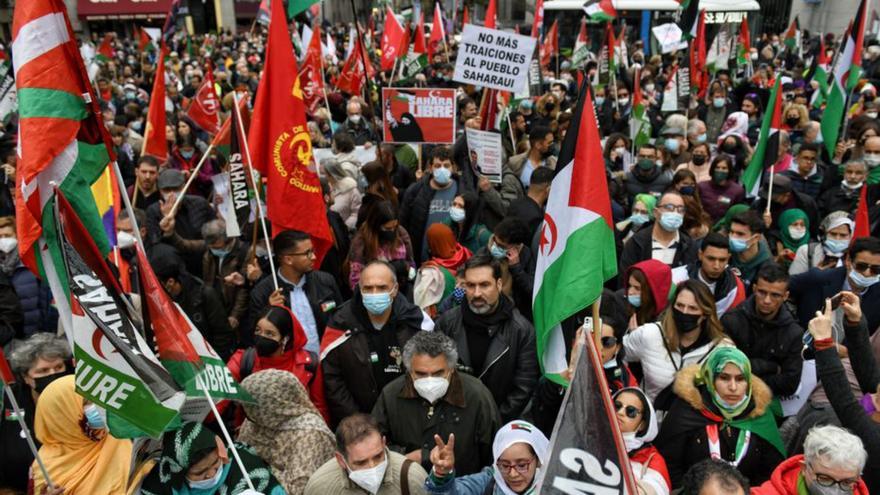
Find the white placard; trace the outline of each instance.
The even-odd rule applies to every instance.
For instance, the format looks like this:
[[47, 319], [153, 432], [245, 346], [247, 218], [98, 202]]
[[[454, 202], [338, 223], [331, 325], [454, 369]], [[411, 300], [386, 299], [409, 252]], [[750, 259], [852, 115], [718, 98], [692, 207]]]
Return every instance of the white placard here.
[[470, 157], [472, 165], [475, 165], [479, 174], [488, 178], [490, 182], [500, 184], [502, 175], [502, 162], [503, 158], [502, 151], [501, 135], [498, 133], [467, 128], [466, 133]]
[[684, 49], [688, 46], [687, 41], [682, 41], [682, 31], [679, 26], [674, 23], [667, 23], [652, 28], [651, 30], [661, 47], [661, 53], [665, 54], [680, 49]]
[[461, 36], [461, 43], [458, 53], [453, 80], [457, 82], [517, 93], [523, 90], [528, 81], [528, 68], [535, 46], [535, 38], [481, 27], [467, 23]]
[[[361, 167], [366, 164], [377, 159], [377, 146], [371, 146], [370, 148], [366, 148], [363, 146], [356, 146], [352, 156], [360, 162]], [[316, 166], [319, 165], [321, 160], [325, 158], [332, 158], [337, 155], [333, 152], [331, 148], [313, 148], [312, 151]], [[317, 166], [320, 175], [320, 166]]]
[[803, 364], [800, 382], [798, 387], [794, 394], [780, 398], [780, 402], [782, 407], [784, 417], [796, 415], [801, 408], [807, 401], [817, 385], [817, 373], [815, 360], [804, 360]]

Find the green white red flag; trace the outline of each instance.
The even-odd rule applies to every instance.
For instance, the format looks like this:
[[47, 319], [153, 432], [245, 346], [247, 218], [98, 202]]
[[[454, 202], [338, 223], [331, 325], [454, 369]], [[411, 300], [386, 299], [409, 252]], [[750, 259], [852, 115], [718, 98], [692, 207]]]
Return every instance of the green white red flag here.
[[112, 39], [113, 39], [111, 34], [105, 34], [100, 45], [98, 46], [97, 51], [96, 58], [100, 61], [105, 63], [111, 60], [115, 57], [115, 51], [112, 45]]
[[573, 68], [582, 68], [588, 59], [589, 57], [589, 48], [588, 39], [586, 18], [582, 17], [579, 33], [574, 46], [571, 63]]
[[646, 106], [644, 102], [640, 86], [641, 70], [638, 70], [634, 77], [634, 83], [632, 113], [632, 117], [630, 121], [630, 137], [633, 142], [634, 149], [638, 149], [644, 144], [650, 141], [650, 134], [651, 128], [649, 119], [648, 119]]
[[[567, 367], [565, 345], [560, 323], [592, 303], [600, 296], [604, 282], [617, 275], [617, 267], [611, 206], [602, 155], [602, 147], [589, 88], [589, 81], [584, 80], [570, 129], [566, 135], [559, 157], [559, 164], [552, 185], [554, 192], [547, 205], [541, 232], [535, 279], [533, 306], [539, 359], [544, 374], [558, 383], [565, 383], [559, 373]], [[585, 263], [584, 253], [589, 253], [589, 263]]]
[[617, 12], [612, 3], [612, 0], [589, 0], [583, 7], [584, 12], [594, 21], [611, 21], [617, 17]]
[[751, 47], [750, 36], [750, 31], [747, 19], [744, 15], [740, 24], [740, 29], [738, 39], [737, 64], [740, 65], [748, 65], [750, 62], [750, 51]]
[[705, 10], [701, 10], [698, 15], [694, 36], [690, 43], [690, 69], [689, 74], [692, 91], [697, 97], [702, 98], [709, 86], [709, 77], [706, 64], [707, 59], [706, 46], [705, 21]]
[[769, 102], [770, 106], [765, 113], [758, 140], [755, 150], [750, 162], [742, 176], [742, 183], [748, 197], [757, 197], [765, 171], [772, 174], [774, 166], [777, 160], [779, 147], [779, 133], [782, 123], [782, 92], [780, 88], [781, 77], [776, 77], [776, 82], [771, 92]]

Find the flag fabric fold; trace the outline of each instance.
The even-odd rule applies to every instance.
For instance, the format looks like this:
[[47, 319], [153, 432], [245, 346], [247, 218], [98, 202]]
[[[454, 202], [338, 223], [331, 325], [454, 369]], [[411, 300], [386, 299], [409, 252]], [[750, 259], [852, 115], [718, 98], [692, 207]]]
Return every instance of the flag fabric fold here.
[[160, 49], [146, 120], [141, 156], [153, 156], [161, 161], [167, 160], [169, 151], [165, 131], [167, 120], [165, 102], [166, 93], [165, 86], [165, 56], [167, 52], [167, 47], [163, 44]]
[[[216, 135], [219, 131], [221, 126], [220, 117], [220, 112], [221, 106], [220, 101], [216, 93], [214, 81], [212, 72], [209, 66], [206, 70], [206, 76], [196, 92], [187, 111], [187, 116], [206, 132], [212, 135]], [[164, 108], [164, 97], [162, 102]], [[162, 137], [165, 138], [164, 131]]]
[[382, 53], [380, 66], [382, 71], [393, 70], [396, 60], [402, 56], [408, 49], [403, 46], [405, 37], [405, 31], [389, 5], [386, 9], [386, 16], [385, 27], [382, 35], [381, 44]]
[[617, 12], [613, 5], [611, 0], [589, 0], [583, 7], [584, 12], [594, 21], [611, 21], [617, 17]]
[[742, 177], [742, 184], [748, 197], [757, 197], [765, 171], [772, 171], [778, 157], [779, 141], [779, 132], [782, 122], [782, 93], [780, 87], [781, 78], [776, 76], [776, 81], [770, 95], [769, 102], [770, 106], [765, 113], [755, 151]]
[[439, 52], [446, 42], [446, 37], [443, 22], [442, 12], [440, 8], [439, 2], [435, 3], [435, 7], [430, 36], [427, 45], [428, 62], [432, 62], [435, 53]]

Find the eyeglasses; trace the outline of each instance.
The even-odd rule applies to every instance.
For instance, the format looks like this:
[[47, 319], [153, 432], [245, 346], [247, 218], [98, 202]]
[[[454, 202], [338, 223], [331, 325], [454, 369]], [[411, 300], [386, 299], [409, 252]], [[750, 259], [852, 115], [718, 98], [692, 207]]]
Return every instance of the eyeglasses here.
[[508, 473], [512, 469], [516, 470], [520, 474], [527, 475], [531, 465], [534, 461], [534, 459], [529, 461], [524, 462], [512, 463], [501, 461], [497, 462], [496, 465], [497, 469], [503, 474]]
[[874, 265], [864, 262], [857, 261], [852, 264], [857, 272], [863, 273], [870, 269], [872, 274], [876, 275], [880, 274], [880, 265]]
[[671, 212], [684, 213], [685, 209], [686, 208], [682, 205], [663, 204], [665, 205], [658, 205], [657, 207], [667, 212]]
[[287, 253], [282, 256], [305, 256], [310, 258], [314, 256], [315, 256], [315, 252], [313, 249], [309, 249], [309, 250], [301, 252], [299, 252]]
[[857, 484], [858, 484], [859, 478], [850, 478], [842, 480], [838, 480], [826, 474], [817, 472], [815, 468], [809, 462], [807, 464], [816, 476], [816, 482], [821, 486], [828, 488], [838, 485], [845, 492], [851, 493]]
[[631, 419], [635, 419], [643, 413], [637, 407], [630, 405], [625, 405], [618, 401], [614, 402], [615, 411], [619, 411], [623, 409], [626, 416]]
[[604, 348], [610, 348], [614, 347], [617, 343], [618, 341], [616, 337], [612, 336], [606, 336], [601, 338], [601, 343]]

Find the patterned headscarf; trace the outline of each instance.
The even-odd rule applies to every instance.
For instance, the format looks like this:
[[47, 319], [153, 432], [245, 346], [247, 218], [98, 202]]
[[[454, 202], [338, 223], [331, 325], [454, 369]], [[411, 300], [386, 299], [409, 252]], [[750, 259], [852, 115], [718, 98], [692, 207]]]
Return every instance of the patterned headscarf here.
[[168, 432], [164, 435], [162, 454], [157, 467], [160, 481], [165, 484], [169, 484], [173, 489], [179, 489], [186, 484], [186, 473], [193, 463], [193, 455], [217, 448], [218, 444], [216, 434], [207, 429], [200, 423], [189, 422], [184, 424], [180, 429]]
[[[698, 381], [706, 387], [710, 394], [713, 402], [719, 409], [722, 415], [727, 419], [735, 418], [746, 409], [751, 401], [752, 389], [752, 378], [749, 358], [743, 352], [733, 347], [719, 347], [712, 351], [702, 365]], [[745, 396], [741, 402], [735, 405], [730, 405], [723, 401], [715, 389], [714, 380], [728, 363], [734, 364], [743, 374], [748, 384]]]

